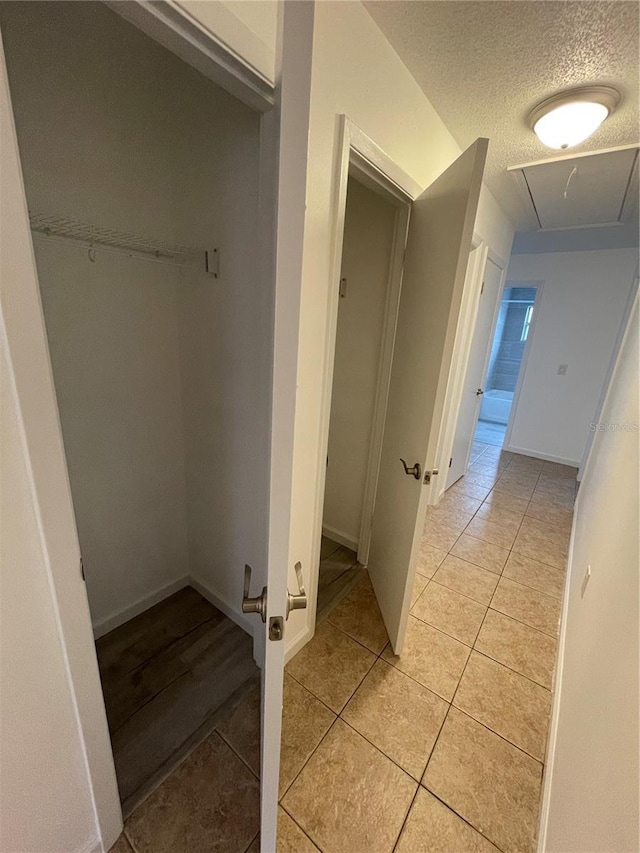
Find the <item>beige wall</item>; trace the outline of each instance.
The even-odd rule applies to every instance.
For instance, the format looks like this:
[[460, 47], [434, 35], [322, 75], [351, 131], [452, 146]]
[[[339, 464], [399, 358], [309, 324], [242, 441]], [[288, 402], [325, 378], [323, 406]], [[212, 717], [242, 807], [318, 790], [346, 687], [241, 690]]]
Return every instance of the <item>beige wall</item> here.
[[544, 802], [542, 849], [551, 853], [629, 853], [640, 849], [639, 824], [639, 666], [639, 453], [638, 346], [639, 320], [637, 299], [599, 422], [613, 426], [613, 430], [597, 431], [577, 501], [569, 567]]
[[350, 178], [348, 188], [341, 275], [347, 279], [346, 296], [339, 301], [335, 359], [334, 368], [323, 518], [323, 527], [329, 536], [336, 532], [355, 546], [359, 541], [364, 495], [368, 470], [386, 301], [389, 283], [390, 265], [396, 215], [396, 208], [376, 193]]

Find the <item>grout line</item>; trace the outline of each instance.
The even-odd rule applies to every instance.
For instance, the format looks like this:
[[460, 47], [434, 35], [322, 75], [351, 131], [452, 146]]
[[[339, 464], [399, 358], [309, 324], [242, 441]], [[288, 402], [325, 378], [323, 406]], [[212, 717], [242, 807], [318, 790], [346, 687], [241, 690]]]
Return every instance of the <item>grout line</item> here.
[[321, 852], [319, 853], [324, 853], [323, 848], [321, 848], [318, 842], [314, 841], [310, 834], [306, 832], [299, 822], [299, 821], [295, 819], [291, 813], [279, 803], [279, 808], [281, 808], [295, 824], [300, 830], [304, 836], [308, 838], [311, 843]]
[[[249, 765], [248, 760], [243, 757], [238, 750], [220, 730], [216, 728], [214, 730], [223, 741], [231, 750], [236, 756], [247, 768], [258, 781], [260, 781], [260, 775]], [[262, 746], [262, 739], [261, 741], [261, 748]], [[261, 733], [261, 739], [262, 737], [262, 731]]]
[[423, 785], [422, 786], [425, 790], [439, 802], [448, 810], [458, 817], [475, 832], [476, 832], [494, 846], [500, 853], [504, 853], [503, 848], [500, 847], [482, 831], [478, 829], [465, 818], [453, 809], [452, 806], [447, 803], [439, 796], [430, 789]]

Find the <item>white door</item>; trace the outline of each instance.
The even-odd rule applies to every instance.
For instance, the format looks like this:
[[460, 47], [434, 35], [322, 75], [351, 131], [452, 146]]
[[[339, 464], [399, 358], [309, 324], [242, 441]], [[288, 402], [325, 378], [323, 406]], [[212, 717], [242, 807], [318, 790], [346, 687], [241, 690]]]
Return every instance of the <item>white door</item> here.
[[491, 259], [487, 259], [483, 278], [476, 319], [465, 378], [447, 482], [447, 488], [452, 485], [466, 473], [475, 431], [482, 401], [483, 387], [486, 376], [491, 349], [493, 332], [498, 308], [503, 275], [503, 271]]
[[[373, 525], [373, 531], [368, 568], [393, 649], [398, 655], [402, 650], [410, 605], [410, 597], [430, 489], [424, 474], [433, 468], [444, 416], [444, 401], [451, 368], [453, 347], [489, 140], [479, 139], [466, 151], [413, 203], [408, 237]], [[406, 474], [401, 457], [414, 472]]]
[[[300, 592], [299, 579], [290, 560], [289, 546], [293, 469], [294, 428], [297, 382], [297, 365], [306, 189], [307, 150], [311, 84], [311, 64], [314, 18], [314, 3], [281, 3], [279, 7], [280, 42], [282, 46], [278, 108], [273, 120], [278, 122], [277, 135], [279, 142], [276, 194], [275, 245], [274, 342], [271, 435], [269, 530], [269, 555], [266, 581], [267, 593], [264, 664], [262, 670], [261, 853], [273, 853], [276, 845], [285, 645], [284, 637], [277, 629], [277, 622], [287, 617], [288, 586], [294, 596]], [[303, 605], [302, 595], [294, 606]]]

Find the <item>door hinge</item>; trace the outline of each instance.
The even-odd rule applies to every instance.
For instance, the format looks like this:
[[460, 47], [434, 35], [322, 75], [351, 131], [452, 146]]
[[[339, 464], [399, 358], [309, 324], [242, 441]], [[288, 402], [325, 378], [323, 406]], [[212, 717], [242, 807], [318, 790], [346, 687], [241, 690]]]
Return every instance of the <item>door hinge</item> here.
[[485, 284], [485, 282], [483, 281], [481, 286], [481, 290], [480, 293], [482, 294], [484, 290]]
[[451, 457], [449, 463], [449, 468], [453, 467], [452, 466], [453, 457]]
[[343, 276], [340, 280], [339, 291], [339, 298], [345, 298], [347, 294], [347, 278]]
[[80, 571], [82, 579], [86, 582], [86, 580], [82, 556], [80, 556]]

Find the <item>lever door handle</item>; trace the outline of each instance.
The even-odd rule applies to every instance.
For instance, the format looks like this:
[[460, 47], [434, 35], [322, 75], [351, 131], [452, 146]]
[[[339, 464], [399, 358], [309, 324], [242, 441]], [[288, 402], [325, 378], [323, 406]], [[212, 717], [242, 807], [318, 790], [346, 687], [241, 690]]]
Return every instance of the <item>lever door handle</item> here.
[[302, 567], [300, 562], [297, 562], [294, 567], [296, 573], [298, 588], [298, 594], [291, 594], [289, 591], [287, 595], [286, 614], [287, 620], [291, 610], [302, 609], [307, 609], [308, 601], [303, 581]]
[[413, 477], [420, 481], [422, 473], [420, 464], [417, 462], [411, 467], [408, 466], [404, 459], [400, 458], [400, 460], [402, 463], [406, 474]]
[[264, 587], [261, 594], [256, 597], [249, 597], [252, 568], [247, 564], [245, 564], [244, 577], [244, 583], [242, 605], [242, 613], [258, 613], [261, 617], [262, 621], [266, 623], [267, 611], [267, 587]]
[[483, 395], [484, 391], [482, 390], [484, 389], [478, 388], [475, 393], [477, 397], [478, 396]]

